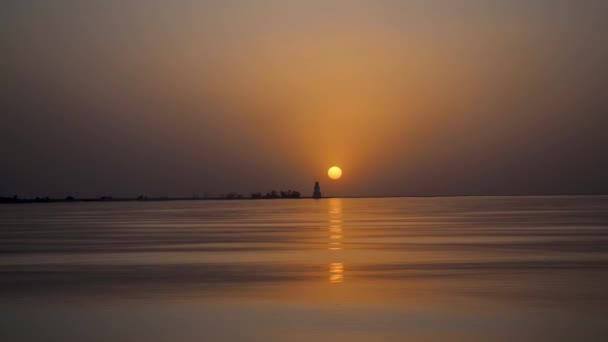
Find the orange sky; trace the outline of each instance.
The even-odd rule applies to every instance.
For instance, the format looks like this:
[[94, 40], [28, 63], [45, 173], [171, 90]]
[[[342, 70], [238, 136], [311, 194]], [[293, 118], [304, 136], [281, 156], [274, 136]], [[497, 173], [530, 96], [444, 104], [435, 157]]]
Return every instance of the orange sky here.
[[[4, 107], [10, 132], [2, 148], [7, 192], [96, 195], [105, 192], [129, 195], [142, 193], [176, 195], [180, 194], [264, 191], [274, 188], [295, 188], [308, 193], [318, 178], [331, 194], [344, 195], [588, 192], [608, 189], [607, 183], [597, 184], [608, 165], [600, 160], [600, 152], [608, 143], [602, 128], [606, 127], [605, 65], [608, 55], [605, 16], [607, 7], [603, 2], [533, 1], [400, 2], [396, 1], [249, 1], [219, 2], [110, 1], [91, 3], [66, 1], [8, 1], [0, 18], [9, 29], [2, 32], [8, 78]], [[335, 163], [344, 169], [344, 179], [330, 185], [324, 172]]]

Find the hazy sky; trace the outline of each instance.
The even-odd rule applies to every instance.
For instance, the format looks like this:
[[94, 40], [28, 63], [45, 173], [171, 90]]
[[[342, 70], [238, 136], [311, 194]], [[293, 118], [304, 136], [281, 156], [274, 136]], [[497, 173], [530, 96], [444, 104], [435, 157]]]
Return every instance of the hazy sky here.
[[[314, 181], [319, 179], [325, 193], [335, 195], [538, 194], [565, 193], [608, 193], [608, 2], [603, 0], [339, 1], [276, 1], [0, 0], [0, 194], [13, 196], [182, 195], [296, 189], [310, 195]], [[338, 183], [327, 180], [326, 169], [333, 164], [341, 165], [345, 175]]]

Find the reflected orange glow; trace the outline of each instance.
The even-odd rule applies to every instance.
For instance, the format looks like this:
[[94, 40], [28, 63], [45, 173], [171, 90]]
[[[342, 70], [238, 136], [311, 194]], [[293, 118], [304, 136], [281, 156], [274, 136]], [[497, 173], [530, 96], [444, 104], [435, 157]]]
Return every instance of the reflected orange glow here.
[[[342, 250], [343, 229], [342, 228], [342, 199], [330, 199], [328, 212], [329, 218], [329, 243], [328, 250], [333, 251], [338, 251]], [[344, 279], [344, 266], [342, 262], [331, 262], [329, 265], [329, 282], [333, 284], [336, 283], [342, 283]]]
[[342, 249], [342, 243], [341, 241], [343, 237], [342, 230], [342, 204], [341, 199], [333, 198], [329, 200], [329, 208], [328, 212], [329, 216], [329, 238], [330, 240], [328, 249], [333, 251]]
[[329, 267], [329, 279], [330, 283], [339, 283], [343, 282], [344, 279], [343, 275], [344, 269], [343, 263], [331, 263]]

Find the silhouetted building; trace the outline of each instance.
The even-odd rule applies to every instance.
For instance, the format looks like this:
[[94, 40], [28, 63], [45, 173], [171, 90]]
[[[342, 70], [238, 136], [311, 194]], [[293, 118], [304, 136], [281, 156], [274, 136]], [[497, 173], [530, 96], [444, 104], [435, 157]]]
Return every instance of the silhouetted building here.
[[320, 186], [318, 181], [315, 182], [315, 183], [313, 195], [314, 196], [312, 197], [317, 199], [322, 197], [321, 191], [320, 190]]

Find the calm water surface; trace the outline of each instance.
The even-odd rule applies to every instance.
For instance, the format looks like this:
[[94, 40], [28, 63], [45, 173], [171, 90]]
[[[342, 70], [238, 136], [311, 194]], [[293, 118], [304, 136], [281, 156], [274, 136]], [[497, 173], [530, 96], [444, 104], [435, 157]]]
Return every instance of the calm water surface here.
[[311, 341], [428, 340], [432, 341], [545, 340], [608, 341], [608, 197], [465, 197], [461, 198], [432, 198], [212, 201], [30, 204], [0, 206], [0, 341]]

